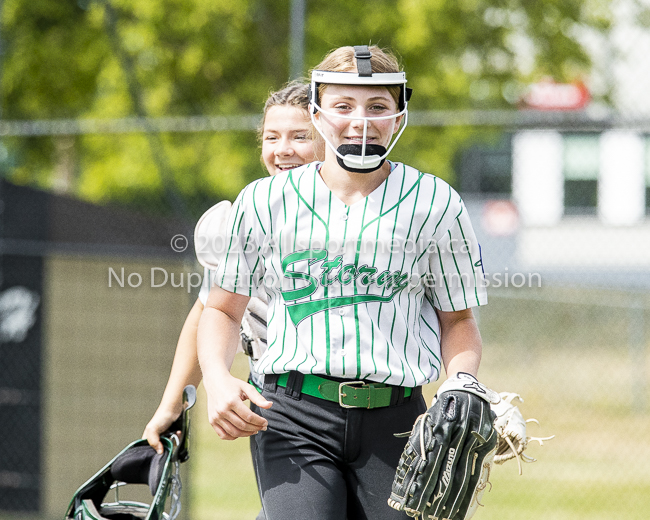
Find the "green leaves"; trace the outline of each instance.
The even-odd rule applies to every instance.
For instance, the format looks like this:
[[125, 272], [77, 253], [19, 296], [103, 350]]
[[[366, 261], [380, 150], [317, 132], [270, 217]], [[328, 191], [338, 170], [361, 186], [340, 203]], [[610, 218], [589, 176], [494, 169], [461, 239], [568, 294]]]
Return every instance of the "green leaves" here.
[[[280, 88], [288, 78], [289, 3], [260, 0], [76, 0], [5, 0], [1, 35], [4, 45], [2, 68], [2, 115], [3, 119], [118, 118], [139, 115], [172, 116], [259, 114], [269, 91]], [[384, 0], [366, 1], [332, 0], [325, 2], [307, 2], [305, 75], [332, 47], [369, 43], [392, 48], [402, 61], [415, 93], [410, 107], [415, 110], [508, 108], [516, 101], [522, 86], [550, 75], [558, 82], [586, 78], [592, 64], [579, 42], [580, 33], [609, 30], [609, 4], [591, 0], [455, 0]], [[53, 138], [15, 139], [1, 142], [13, 160], [4, 173], [18, 182], [52, 186], [64, 171], [72, 192], [93, 201], [126, 200], [150, 207], [159, 199], [161, 211], [171, 211], [162, 194], [168, 188], [179, 194], [198, 216], [212, 200], [234, 197], [245, 184], [266, 173], [260, 165], [256, 140], [252, 132], [165, 134], [157, 151], [143, 135], [96, 135], [71, 138], [73, 150], [62, 159]], [[453, 157], [473, 131], [467, 128], [406, 130], [393, 157], [453, 181]], [[165, 163], [172, 179], [163, 180]], [[107, 16], [107, 5], [114, 16]]]

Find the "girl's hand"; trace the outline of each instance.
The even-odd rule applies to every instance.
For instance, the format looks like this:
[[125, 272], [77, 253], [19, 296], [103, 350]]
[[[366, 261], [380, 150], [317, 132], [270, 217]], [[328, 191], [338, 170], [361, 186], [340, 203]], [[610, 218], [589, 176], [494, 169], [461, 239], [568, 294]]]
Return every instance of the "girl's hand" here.
[[[162, 454], [164, 450], [163, 444], [160, 440], [160, 435], [168, 430], [173, 423], [180, 415], [180, 410], [168, 410], [159, 408], [146, 426], [142, 436], [156, 451], [157, 453]], [[176, 435], [180, 435], [179, 431]]]
[[273, 403], [262, 397], [255, 387], [226, 373], [216, 385], [205, 385], [208, 398], [208, 418], [211, 425], [222, 440], [233, 440], [240, 437], [247, 437], [255, 434], [261, 430], [266, 430], [268, 424], [267, 420], [251, 411], [243, 402], [248, 399], [261, 408], [269, 409]]

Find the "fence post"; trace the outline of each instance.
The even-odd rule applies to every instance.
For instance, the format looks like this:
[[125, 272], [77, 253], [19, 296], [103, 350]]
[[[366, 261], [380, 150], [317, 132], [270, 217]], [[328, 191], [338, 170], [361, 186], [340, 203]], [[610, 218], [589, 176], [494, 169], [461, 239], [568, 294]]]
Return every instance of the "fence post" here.
[[628, 311], [629, 320], [628, 329], [628, 352], [632, 369], [632, 410], [637, 413], [644, 413], [647, 408], [646, 396], [647, 390], [646, 366], [645, 324], [644, 320], [645, 306], [644, 298], [639, 294], [633, 296], [631, 304]]

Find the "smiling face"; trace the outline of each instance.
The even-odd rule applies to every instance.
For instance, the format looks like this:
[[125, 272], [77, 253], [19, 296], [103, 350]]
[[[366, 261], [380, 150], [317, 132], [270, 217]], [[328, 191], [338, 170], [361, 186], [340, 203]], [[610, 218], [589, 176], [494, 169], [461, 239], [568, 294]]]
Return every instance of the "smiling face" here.
[[316, 160], [316, 147], [312, 138], [312, 128], [308, 113], [300, 107], [283, 105], [269, 107], [265, 117], [262, 138], [262, 160], [270, 175], [276, 174]]
[[[315, 116], [317, 123], [327, 139], [336, 148], [344, 144], [363, 144], [364, 120], [353, 117], [378, 117], [389, 116], [398, 112], [397, 105], [394, 99], [385, 87], [373, 87], [342, 85], [328, 85], [323, 92], [320, 106], [326, 113], [318, 112]], [[366, 144], [374, 144], [388, 147], [392, 137], [399, 129], [402, 116], [395, 118], [368, 120], [366, 135]], [[326, 151], [327, 157], [335, 156], [329, 147]], [[334, 114], [348, 117], [344, 118], [335, 117]]]

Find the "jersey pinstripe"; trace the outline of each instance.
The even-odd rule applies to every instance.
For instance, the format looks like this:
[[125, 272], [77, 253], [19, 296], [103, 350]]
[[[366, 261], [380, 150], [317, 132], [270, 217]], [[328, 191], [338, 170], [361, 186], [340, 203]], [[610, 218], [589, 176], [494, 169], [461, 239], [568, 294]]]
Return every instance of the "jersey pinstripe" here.
[[458, 194], [444, 181], [399, 163], [391, 164], [392, 170], [386, 181], [365, 198], [348, 207], [333, 195], [317, 172], [321, 163], [315, 163], [253, 183], [244, 189], [233, 206], [228, 225], [229, 245], [220, 262], [214, 281], [226, 290], [255, 297], [261, 289], [269, 297], [268, 350], [255, 366], [262, 373], [282, 373], [291, 370], [356, 379], [365, 379], [405, 386], [416, 386], [438, 379], [441, 363], [438, 321], [432, 306], [444, 311], [460, 310], [487, 303], [479, 250], [467, 212]]

